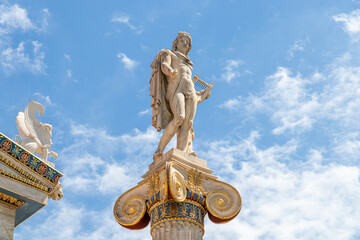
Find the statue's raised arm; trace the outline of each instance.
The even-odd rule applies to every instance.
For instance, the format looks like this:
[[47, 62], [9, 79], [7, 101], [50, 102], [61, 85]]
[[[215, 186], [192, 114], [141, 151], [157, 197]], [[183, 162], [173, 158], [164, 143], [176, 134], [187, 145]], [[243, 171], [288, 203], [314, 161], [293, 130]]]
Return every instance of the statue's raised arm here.
[[198, 104], [209, 97], [213, 84], [207, 85], [207, 89], [196, 91], [192, 77], [193, 64], [187, 55], [192, 47], [192, 40], [189, 33], [179, 32], [173, 43], [172, 50], [168, 49], [164, 49], [159, 51], [151, 65], [152, 71], [150, 82], [150, 86], [151, 106], [153, 111], [152, 118], [152, 125], [159, 131], [164, 130], [157, 149], [154, 155], [154, 159], [162, 155], [166, 146], [177, 132], [177, 148], [191, 155], [196, 155], [192, 148], [192, 142], [194, 138], [193, 122]]

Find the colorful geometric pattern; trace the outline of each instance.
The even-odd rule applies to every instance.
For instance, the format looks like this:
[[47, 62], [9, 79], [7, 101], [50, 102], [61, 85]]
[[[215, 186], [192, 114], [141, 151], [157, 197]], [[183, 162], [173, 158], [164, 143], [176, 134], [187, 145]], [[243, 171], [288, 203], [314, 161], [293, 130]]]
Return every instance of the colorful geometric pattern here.
[[152, 228], [161, 223], [173, 220], [177, 220], [188, 221], [195, 223], [203, 229], [204, 225], [204, 217], [206, 212], [202, 206], [198, 203], [190, 200], [186, 200], [183, 202], [178, 202], [171, 200], [169, 200], [163, 203], [158, 203], [154, 205], [152, 209], [150, 209], [151, 227]]
[[56, 185], [58, 181], [63, 175], [63, 174], [53, 168], [49, 166], [43, 161], [38, 158], [20, 146], [15, 143], [10, 139], [1, 133], [0, 134], [0, 151], [4, 152], [9, 156], [16, 160], [23, 165], [29, 168], [34, 172], [44, 178], [49, 182]]
[[205, 206], [205, 197], [196, 192], [192, 191], [188, 189], [187, 190], [187, 197], [185, 198], [190, 199], [198, 202], [202, 205]]
[[156, 202], [160, 201], [160, 192], [159, 192], [153, 196], [151, 198], [150, 197], [146, 203], [149, 210]]

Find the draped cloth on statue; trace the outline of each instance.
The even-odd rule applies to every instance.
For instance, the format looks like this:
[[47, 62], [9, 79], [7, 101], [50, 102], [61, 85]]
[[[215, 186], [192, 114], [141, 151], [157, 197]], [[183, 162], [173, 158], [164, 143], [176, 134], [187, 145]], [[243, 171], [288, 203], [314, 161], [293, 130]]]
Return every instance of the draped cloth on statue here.
[[152, 113], [152, 126], [156, 128], [158, 132], [162, 130], [160, 129], [164, 129], [173, 118], [173, 115], [171, 111], [170, 106], [166, 98], [167, 82], [166, 77], [161, 70], [161, 65], [162, 61], [161, 60], [164, 55], [166, 50], [164, 49], [159, 51], [151, 65], [152, 71], [150, 81], [150, 96], [152, 97], [151, 101]]

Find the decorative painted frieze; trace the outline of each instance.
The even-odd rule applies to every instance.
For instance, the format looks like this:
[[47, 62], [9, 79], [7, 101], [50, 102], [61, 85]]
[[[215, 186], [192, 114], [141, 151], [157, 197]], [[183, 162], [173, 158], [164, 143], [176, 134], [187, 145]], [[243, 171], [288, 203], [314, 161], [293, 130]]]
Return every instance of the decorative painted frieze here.
[[50, 166], [45, 162], [23, 148], [4, 135], [5, 134], [0, 133], [0, 151], [2, 152], [24, 166], [31, 171], [53, 185], [56, 185], [63, 174], [54, 168]]

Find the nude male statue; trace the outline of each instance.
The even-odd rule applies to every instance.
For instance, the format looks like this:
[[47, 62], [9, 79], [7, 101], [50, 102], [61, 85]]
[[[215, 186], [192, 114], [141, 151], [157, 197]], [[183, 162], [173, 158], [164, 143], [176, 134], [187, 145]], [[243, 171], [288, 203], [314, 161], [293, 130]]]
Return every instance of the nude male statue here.
[[179, 32], [173, 43], [173, 50], [166, 49], [160, 50], [151, 65], [152, 71], [150, 82], [150, 96], [152, 97], [151, 106], [153, 110], [152, 121], [152, 125], [159, 131], [164, 130], [157, 149], [154, 155], [154, 159], [162, 155], [166, 146], [177, 132], [177, 149], [181, 150], [191, 155], [196, 155], [192, 148], [192, 142], [194, 138], [193, 122], [198, 104], [209, 97], [212, 85], [205, 90], [198, 92], [195, 91], [193, 80], [191, 78], [193, 64], [187, 55], [192, 47], [192, 40], [189, 33]]

